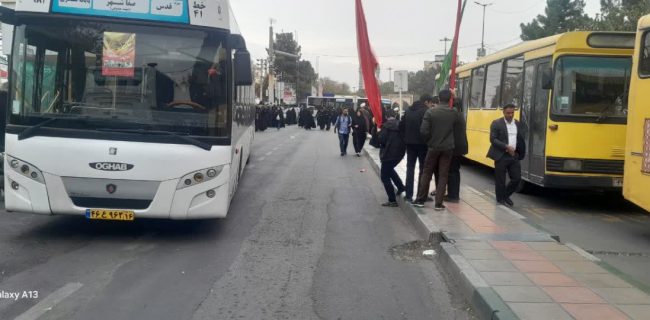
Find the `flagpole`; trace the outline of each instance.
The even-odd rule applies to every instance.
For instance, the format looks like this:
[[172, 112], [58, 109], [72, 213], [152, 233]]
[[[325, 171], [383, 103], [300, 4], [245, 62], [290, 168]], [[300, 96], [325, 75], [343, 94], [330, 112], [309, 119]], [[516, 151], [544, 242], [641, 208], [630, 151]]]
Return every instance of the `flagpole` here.
[[[450, 90], [455, 90], [456, 86], [456, 70], [458, 51], [459, 34], [462, 16], [462, 0], [458, 0], [457, 16], [454, 40], [452, 44], [452, 60], [450, 80]], [[453, 108], [454, 100], [454, 96], [453, 94], [449, 102], [450, 108]]]

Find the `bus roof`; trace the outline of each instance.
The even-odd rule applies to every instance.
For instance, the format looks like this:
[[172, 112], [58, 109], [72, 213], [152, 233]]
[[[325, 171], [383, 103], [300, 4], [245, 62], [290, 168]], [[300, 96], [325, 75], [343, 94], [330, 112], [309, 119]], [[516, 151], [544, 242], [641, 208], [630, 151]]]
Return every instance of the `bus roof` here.
[[240, 34], [239, 28], [235, 19], [228, 0], [41, 0], [37, 1], [17, 1], [15, 12], [50, 13], [69, 15], [96, 16], [125, 19], [143, 20], [217, 28], [228, 30], [234, 34]]
[[[499, 61], [511, 57], [523, 54], [527, 52], [548, 48], [554, 51], [604, 52], [611, 53], [621, 53], [632, 54], [634, 42], [634, 33], [628, 32], [604, 32], [574, 31], [535, 40], [526, 41], [486, 56], [476, 61], [457, 67], [457, 73], [465, 72], [477, 67]], [[590, 45], [590, 37], [614, 37], [621, 38], [626, 43], [624, 47], [608, 47], [605, 45], [594, 46]]]
[[644, 16], [639, 19], [638, 28], [640, 30], [645, 30], [650, 28], [650, 15], [645, 15], [647, 16]]

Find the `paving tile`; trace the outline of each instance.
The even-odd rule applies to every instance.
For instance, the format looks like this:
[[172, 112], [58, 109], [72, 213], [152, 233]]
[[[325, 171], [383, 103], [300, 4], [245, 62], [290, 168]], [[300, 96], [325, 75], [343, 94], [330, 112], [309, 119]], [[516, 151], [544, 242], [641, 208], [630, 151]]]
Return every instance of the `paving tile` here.
[[582, 256], [575, 252], [571, 251], [539, 251], [540, 254], [552, 261], [586, 261], [586, 259]]
[[614, 307], [609, 305], [597, 304], [562, 304], [562, 307], [577, 320], [616, 320], [620, 319], [624, 320], [628, 319], [623, 313]]
[[592, 262], [588, 261], [556, 261], [554, 262], [563, 272], [571, 274], [574, 273], [580, 274], [593, 273], [608, 273], [607, 271], [596, 264]]
[[638, 304], [645, 304], [650, 305], [650, 295], [647, 294], [635, 288], [594, 288], [593, 290], [602, 297], [606, 300], [611, 303], [623, 305]]
[[522, 302], [537, 303], [554, 302], [551, 298], [539, 288], [534, 286], [495, 286], [491, 287], [499, 294], [504, 301], [509, 302]]
[[472, 228], [476, 233], [495, 234], [506, 233], [508, 230], [502, 227], [498, 226], [471, 226], [470, 224], [470, 228]]
[[559, 273], [562, 271], [552, 263], [547, 261], [512, 261], [516, 268], [525, 273]]
[[576, 274], [572, 276], [581, 283], [586, 286], [593, 288], [627, 288], [632, 287], [630, 284], [619, 278], [611, 274]]
[[490, 244], [495, 248], [499, 250], [506, 250], [513, 251], [517, 250], [522, 251], [531, 251], [531, 250], [525, 243], [516, 241], [490, 241]]
[[535, 250], [542, 251], [573, 251], [568, 247], [567, 246], [554, 242], [526, 242], [526, 244], [530, 247]]
[[577, 281], [570, 277], [564, 274], [560, 273], [529, 273], [525, 275], [531, 280], [538, 286], [561, 287], [575, 287], [582, 286]]
[[606, 301], [604, 300], [590, 289], [582, 287], [543, 287], [543, 290], [555, 301], [559, 303], [572, 303], [595, 304], [606, 304]]
[[502, 271], [513, 272], [517, 271], [513, 264], [505, 260], [470, 260], [469, 262], [476, 270], [481, 272], [484, 271]]
[[508, 305], [515, 314], [522, 320], [574, 320], [560, 305], [553, 303], [508, 303]]
[[619, 305], [618, 307], [633, 320], [650, 320], [650, 305]]
[[489, 285], [494, 286], [533, 286], [534, 284], [523, 274], [519, 272], [480, 272], [482, 277]]
[[507, 259], [513, 261], [548, 261], [546, 258], [538, 254], [533, 251], [501, 251], [501, 254]]
[[499, 252], [493, 249], [491, 250], [475, 250], [459, 249], [463, 256], [469, 260], [498, 260], [503, 258]]

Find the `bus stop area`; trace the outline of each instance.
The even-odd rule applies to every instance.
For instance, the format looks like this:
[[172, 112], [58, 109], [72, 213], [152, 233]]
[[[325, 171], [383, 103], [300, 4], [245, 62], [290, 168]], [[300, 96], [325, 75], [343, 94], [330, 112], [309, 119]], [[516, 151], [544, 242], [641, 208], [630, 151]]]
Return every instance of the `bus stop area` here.
[[[445, 203], [447, 211], [438, 212], [433, 210], [433, 202], [427, 202], [425, 208], [415, 208], [398, 197], [401, 210], [413, 224], [423, 238], [430, 240], [436, 248], [439, 261], [452, 275], [456, 283], [479, 317], [487, 319], [650, 319], [650, 295], [636, 286], [641, 286], [602, 260], [571, 243], [563, 243], [562, 239], [531, 222], [513, 209], [497, 204], [489, 194], [489, 190], [478, 190], [462, 183], [461, 188], [461, 201], [457, 203]], [[378, 149], [366, 148], [365, 152], [375, 170], [379, 175], [380, 162]], [[405, 178], [407, 161], [403, 160], [395, 169], [401, 177]]]

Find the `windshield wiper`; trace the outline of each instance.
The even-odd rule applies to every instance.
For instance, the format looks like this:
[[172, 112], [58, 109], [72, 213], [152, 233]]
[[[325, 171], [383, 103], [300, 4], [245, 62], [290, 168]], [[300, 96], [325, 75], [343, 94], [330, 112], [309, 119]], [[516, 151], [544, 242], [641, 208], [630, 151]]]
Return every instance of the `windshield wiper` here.
[[43, 121], [37, 124], [27, 128], [18, 134], [18, 140], [22, 140], [35, 136], [35, 132], [39, 129], [47, 125], [65, 118], [50, 118], [48, 119]]
[[166, 135], [171, 136], [207, 151], [211, 151], [212, 145], [203, 142], [197, 139], [190, 137], [186, 135], [182, 135], [174, 132], [166, 131], [161, 131], [141, 129], [123, 129], [105, 128], [95, 129], [98, 131], [110, 132], [129, 133], [139, 134], [146, 135], [144, 134], [161, 135]]

